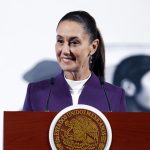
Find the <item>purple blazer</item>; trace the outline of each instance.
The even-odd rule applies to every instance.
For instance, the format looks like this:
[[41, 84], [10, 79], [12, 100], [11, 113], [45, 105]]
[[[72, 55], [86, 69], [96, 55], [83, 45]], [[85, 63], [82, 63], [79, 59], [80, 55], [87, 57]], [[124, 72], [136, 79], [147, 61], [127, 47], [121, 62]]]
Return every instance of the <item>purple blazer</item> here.
[[[51, 84], [51, 80], [46, 80], [34, 83], [31, 83], [28, 85], [26, 97], [23, 108], [23, 111], [46, 111], [47, 107], [49, 111], [54, 112], [58, 112], [67, 107], [68, 106], [72, 105], [72, 98], [69, 89], [69, 87], [64, 77], [63, 73], [62, 73], [55, 77], [54, 82], [55, 83]], [[90, 78], [90, 79], [86, 82], [82, 92], [79, 98], [79, 104], [84, 104], [92, 106], [98, 109], [103, 112], [105, 112], [109, 111], [109, 108], [106, 96], [104, 92], [104, 90], [100, 84], [98, 77], [93, 73], [92, 74]], [[112, 111], [115, 112], [121, 112], [126, 111], [126, 107], [124, 90], [118, 87], [105, 82], [104, 84], [108, 98], [110, 102], [110, 106]]]

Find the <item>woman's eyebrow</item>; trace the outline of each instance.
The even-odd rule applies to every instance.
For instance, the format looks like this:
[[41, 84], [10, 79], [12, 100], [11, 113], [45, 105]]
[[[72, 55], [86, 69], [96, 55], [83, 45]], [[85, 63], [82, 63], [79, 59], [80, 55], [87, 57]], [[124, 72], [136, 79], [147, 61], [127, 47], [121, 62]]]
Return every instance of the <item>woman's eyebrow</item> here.
[[64, 38], [60, 35], [55, 36], [58, 38]]
[[[70, 41], [80, 39], [76, 36], [71, 36], [73, 37], [68, 37], [69, 42]], [[55, 36], [58, 38], [65, 38], [63, 36], [59, 35]]]
[[76, 36], [72, 37], [71, 37], [68, 39], [72, 41], [73, 40], [80, 39]]

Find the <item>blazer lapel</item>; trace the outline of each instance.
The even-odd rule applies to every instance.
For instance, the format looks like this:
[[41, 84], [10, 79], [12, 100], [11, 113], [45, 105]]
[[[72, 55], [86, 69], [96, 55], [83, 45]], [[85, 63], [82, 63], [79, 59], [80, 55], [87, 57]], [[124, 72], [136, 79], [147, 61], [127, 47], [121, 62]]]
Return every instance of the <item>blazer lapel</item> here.
[[51, 93], [49, 105], [49, 110], [52, 111], [57, 111], [57, 112], [67, 107], [68, 106], [72, 105], [72, 100], [68, 85], [64, 78], [64, 77], [63, 73], [59, 74], [55, 79], [54, 84], [51, 90], [52, 90]]
[[94, 107], [102, 111], [108, 111], [107, 104], [108, 106], [107, 102], [104, 92], [102, 88], [99, 80], [97, 76], [93, 73], [92, 72], [91, 78], [86, 82], [85, 87], [84, 87], [82, 92], [79, 98], [79, 104], [86, 104]]

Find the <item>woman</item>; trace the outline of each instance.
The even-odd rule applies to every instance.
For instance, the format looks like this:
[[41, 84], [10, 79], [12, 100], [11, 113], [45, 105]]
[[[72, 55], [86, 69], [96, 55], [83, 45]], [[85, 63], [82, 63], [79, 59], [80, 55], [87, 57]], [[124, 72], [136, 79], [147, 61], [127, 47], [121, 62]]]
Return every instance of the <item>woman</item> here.
[[57, 37], [55, 46], [57, 59], [60, 66], [63, 72], [53, 79], [38, 82], [29, 84], [23, 110], [26, 111], [53, 111], [57, 112], [71, 105], [86, 104], [94, 107], [102, 111], [125, 111], [125, 107], [124, 92], [121, 88], [114, 86], [108, 83], [104, 82], [105, 55], [104, 44], [102, 38], [98, 29], [97, 28], [96, 23], [94, 19], [91, 15], [84, 11], [76, 11], [67, 13], [59, 22], [57, 28]]

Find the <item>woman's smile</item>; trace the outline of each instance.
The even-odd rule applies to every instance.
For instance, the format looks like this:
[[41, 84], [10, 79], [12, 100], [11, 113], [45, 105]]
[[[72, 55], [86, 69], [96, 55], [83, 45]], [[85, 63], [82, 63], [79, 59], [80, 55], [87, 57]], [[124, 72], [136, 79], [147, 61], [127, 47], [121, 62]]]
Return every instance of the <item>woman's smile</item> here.
[[67, 58], [61, 58], [61, 61], [64, 63], [68, 63], [74, 61], [74, 59], [66, 57]]

